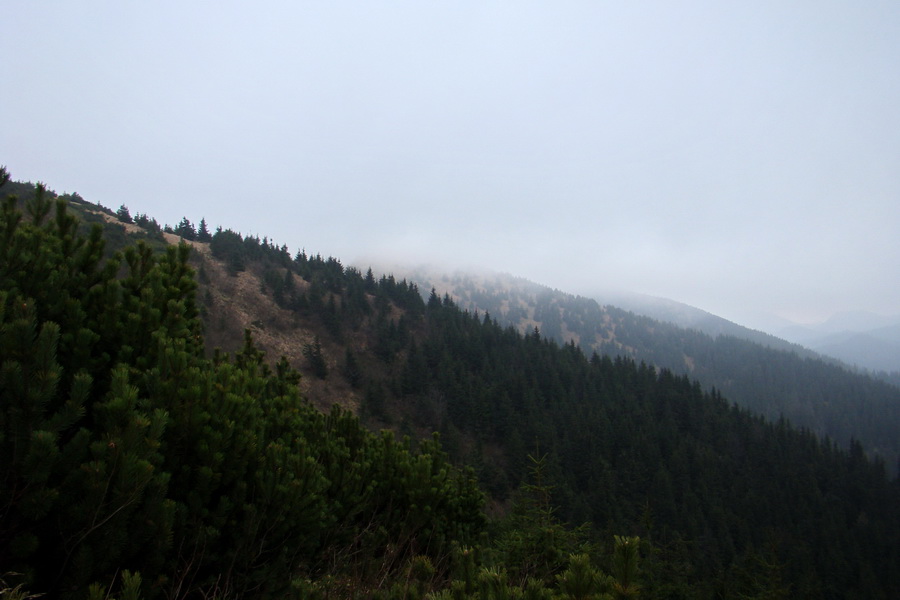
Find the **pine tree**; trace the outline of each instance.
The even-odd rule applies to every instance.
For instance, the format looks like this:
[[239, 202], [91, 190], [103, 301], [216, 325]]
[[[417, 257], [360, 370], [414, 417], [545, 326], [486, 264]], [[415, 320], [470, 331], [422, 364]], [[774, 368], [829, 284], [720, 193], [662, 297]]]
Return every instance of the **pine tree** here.
[[640, 597], [641, 587], [638, 582], [640, 537], [614, 536], [614, 548], [612, 565], [613, 593], [618, 600], [626, 600]]
[[17, 568], [49, 589], [78, 588], [137, 560], [149, 571], [159, 572], [169, 536], [172, 513], [165, 496], [168, 481], [158, 449], [166, 421], [166, 413], [149, 407], [131, 384], [128, 367], [115, 363], [132, 358], [131, 350], [121, 345], [124, 303], [116, 276], [119, 266], [117, 256], [101, 267], [103, 244], [96, 226], [87, 239], [78, 235], [76, 221], [67, 213], [65, 203], [57, 203], [55, 217], [49, 220], [50, 205], [41, 186], [27, 207], [30, 219], [25, 224], [9, 199], [0, 214], [0, 231], [4, 241], [0, 253], [0, 395], [4, 399], [0, 421], [0, 461], [3, 478], [0, 562]]
[[576, 600], [591, 600], [603, 598], [606, 592], [611, 586], [611, 578], [594, 568], [591, 563], [590, 556], [585, 553], [570, 556], [568, 568], [556, 577], [559, 590], [567, 599]]

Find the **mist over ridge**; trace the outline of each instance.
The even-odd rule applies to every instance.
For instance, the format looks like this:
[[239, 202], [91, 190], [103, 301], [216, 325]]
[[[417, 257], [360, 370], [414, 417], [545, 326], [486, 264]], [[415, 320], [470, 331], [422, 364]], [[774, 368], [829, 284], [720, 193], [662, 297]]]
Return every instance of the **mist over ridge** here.
[[702, 2], [612, 5], [578, 0], [560, 5], [507, 6], [466, 1], [440, 6], [404, 2], [387, 7], [352, 5], [232, 4], [214, 11], [206, 5], [110, 8], [101, 20], [73, 5], [14, 2], [4, 16], [13, 26], [0, 37], [8, 93], [0, 101], [6, 125], [0, 137], [0, 156], [17, 180], [42, 180], [110, 207], [124, 203], [169, 224], [208, 216], [243, 231], [353, 262], [362, 255], [480, 265], [587, 296], [607, 286], [680, 301], [743, 324], [758, 312], [809, 324], [850, 309], [895, 315], [900, 302], [898, 231], [900, 227], [900, 109], [900, 83], [895, 75], [900, 48], [900, 10], [893, 3], [767, 3], [725, 8]]

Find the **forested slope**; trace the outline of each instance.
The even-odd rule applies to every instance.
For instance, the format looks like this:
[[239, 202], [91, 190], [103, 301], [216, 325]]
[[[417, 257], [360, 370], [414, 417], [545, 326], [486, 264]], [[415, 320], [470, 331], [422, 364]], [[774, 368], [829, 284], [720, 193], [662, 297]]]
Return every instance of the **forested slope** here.
[[147, 597], [282, 597], [305, 581], [347, 568], [338, 562], [351, 557], [358, 582], [396, 570], [413, 555], [444, 557], [452, 544], [474, 540], [483, 527], [482, 495], [470, 476], [450, 466], [436, 444], [423, 443], [418, 453], [389, 435], [372, 435], [352, 415], [337, 408], [325, 415], [304, 402], [297, 389], [299, 374], [283, 360], [270, 369], [250, 338], [238, 353], [205, 359], [188, 246], [172, 247], [158, 259], [147, 246], [132, 247], [106, 260], [99, 227], [83, 238], [62, 200], [54, 209], [39, 187], [23, 219], [13, 201], [5, 202], [0, 217], [0, 478], [0, 571], [8, 581], [51, 596], [88, 598], [88, 585], [116, 585], [125, 571]]
[[[860, 575], [860, 561], [879, 563], [883, 556], [896, 555], [894, 544], [879, 526], [864, 533], [859, 526], [877, 512], [887, 528], [897, 527], [895, 510], [883, 501], [896, 492], [896, 485], [888, 482], [883, 461], [868, 462], [858, 442], [847, 451], [780, 421], [770, 422], [679, 375], [625, 358], [587, 357], [573, 343], [561, 347], [535, 331], [525, 335], [486, 316], [460, 310], [449, 297], [433, 294], [425, 303], [410, 283], [342, 267], [339, 260], [297, 253], [293, 259], [280, 247], [241, 237], [225, 230], [213, 235], [212, 249], [223, 261], [261, 269], [267, 292], [311, 327], [322, 327], [319, 348], [325, 348], [332, 368], [317, 372], [312, 354], [308, 361], [310, 376], [350, 381], [361, 394], [360, 412], [373, 424], [393, 426], [410, 433], [440, 430], [446, 451], [457, 460], [474, 466], [493, 500], [502, 503], [522, 481], [530, 453], [548, 452], [546, 477], [553, 482], [560, 515], [571, 522], [592, 521], [596, 532], [637, 532], [679, 552], [679, 559], [693, 566], [689, 585], [726, 585], [730, 567], [749, 562], [774, 543], [793, 582], [812, 596], [838, 594]], [[861, 500], [872, 492], [870, 508], [835, 509], [846, 497]], [[378, 287], [369, 309], [358, 298]], [[895, 576], [887, 564], [872, 580]], [[858, 485], [855, 492], [834, 492]]]
[[602, 306], [592, 299], [570, 295], [520, 279], [499, 275], [484, 277], [460, 274], [444, 278], [419, 271], [414, 278], [423, 285], [433, 282], [465, 309], [489, 314], [503, 325], [512, 325], [524, 333], [538, 326], [541, 334], [562, 343], [574, 342], [586, 351], [614, 357], [620, 354], [697, 379], [706, 389], [715, 388], [732, 401], [772, 420], [784, 419], [848, 448], [854, 439], [861, 442], [869, 454], [881, 456], [892, 473], [896, 473], [900, 451], [900, 387], [851, 370], [799, 346], [756, 332], [744, 331], [734, 324], [716, 325], [719, 336], [638, 315], [614, 306]]
[[[900, 591], [899, 485], [855, 443], [846, 451], [781, 422], [768, 422], [683, 376], [623, 357], [587, 356], [574, 344], [560, 345], [537, 332], [521, 333], [433, 293], [427, 300], [409, 282], [343, 267], [338, 259], [288, 253], [286, 247], [219, 228], [195, 280], [185, 244], [155, 253], [146, 245], [109, 253], [98, 227], [84, 238], [61, 202], [54, 213], [39, 193], [23, 217], [9, 201], [0, 215], [0, 362], [2, 495], [0, 499], [0, 571], [22, 573], [31, 591], [86, 598], [90, 583], [112, 588], [125, 597], [131, 584], [145, 597], [202, 597], [473, 598], [678, 597], [896, 597]], [[204, 348], [204, 330], [213, 330], [220, 305], [209, 261], [236, 278], [251, 275], [303, 342], [294, 364], [261, 353], [251, 336], [229, 354]], [[300, 395], [297, 368], [334, 394], [346, 389], [365, 424], [411, 434], [411, 442], [368, 432], [348, 410], [318, 411]], [[272, 315], [258, 316], [262, 331]], [[430, 438], [439, 430], [444, 449]]]

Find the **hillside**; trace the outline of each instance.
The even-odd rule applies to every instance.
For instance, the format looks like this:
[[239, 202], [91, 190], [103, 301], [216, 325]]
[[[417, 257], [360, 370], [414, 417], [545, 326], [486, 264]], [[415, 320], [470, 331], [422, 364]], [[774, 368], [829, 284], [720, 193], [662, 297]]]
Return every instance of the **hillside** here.
[[[462, 308], [489, 314], [503, 325], [511, 325], [524, 334], [537, 326], [541, 333], [561, 344], [573, 342], [584, 350], [614, 357], [620, 354], [697, 379], [707, 389], [715, 388], [734, 402], [772, 420], [785, 419], [823, 438], [827, 436], [846, 448], [856, 438], [871, 453], [881, 456], [893, 470], [900, 456], [900, 388], [852, 370], [800, 346], [760, 332], [750, 330], [704, 312], [676, 303], [649, 299], [629, 300], [634, 308], [656, 314], [658, 320], [590, 299], [575, 296], [508, 275], [432, 274], [420, 269], [408, 271], [409, 277], [424, 289], [434, 288], [441, 294], [447, 294]], [[690, 327], [681, 327], [660, 319], [680, 322]]]
[[637, 294], [600, 294], [594, 297], [602, 306], [613, 306], [658, 321], [671, 323], [685, 329], [692, 329], [713, 337], [724, 335], [746, 340], [771, 348], [795, 353], [804, 358], [824, 359], [837, 365], [839, 361], [828, 359], [800, 344], [789, 341], [762, 331], [743, 326], [703, 310], [672, 300]]
[[[213, 235], [212, 257], [244, 268], [233, 276], [256, 272], [261, 290], [294, 315], [296, 326], [319, 341], [326, 367], [319, 375], [309, 355], [302, 362], [313, 394], [350, 387], [363, 419], [377, 427], [391, 426], [417, 437], [438, 429], [451, 458], [472, 465], [501, 512], [526, 472], [528, 452], [542, 447], [551, 451], [547, 477], [553, 482], [562, 517], [571, 522], [592, 521], [599, 530], [636, 532], [672, 544], [707, 532], [717, 540], [688, 560], [699, 567], [693, 576], [703, 580], [739, 558], [747, 548], [764, 546], [765, 531], [783, 531], [789, 522], [811, 526], [818, 519], [783, 507], [809, 503], [792, 494], [807, 494], [788, 483], [820, 454], [840, 456], [838, 449], [781, 424], [771, 425], [732, 407], [719, 392], [703, 393], [699, 385], [668, 371], [657, 372], [627, 359], [587, 359], [573, 345], [557, 346], [545, 335], [511, 330], [484, 314], [461, 310], [450, 296], [434, 293], [423, 303], [417, 284], [342, 266], [339, 260], [297, 253], [292, 259], [283, 247], [226, 231]], [[612, 334], [603, 338], [620, 352], [634, 353], [633, 315], [609, 308]], [[836, 463], [809, 477], [818, 479], [841, 471]], [[789, 559], [796, 567], [801, 555], [826, 539], [822, 537]], [[644, 336], [655, 334], [661, 324], [647, 320]], [[531, 327], [546, 324], [533, 313], [524, 322]], [[791, 450], [774, 440], [789, 431]], [[859, 460], [863, 445], [847, 443]], [[667, 409], [658, 403], [668, 396], [675, 403]], [[718, 517], [709, 512], [715, 505], [725, 510]], [[782, 517], [772, 522], [762, 515], [780, 513]], [[799, 552], [793, 533], [790, 553]], [[775, 461], [770, 453], [792, 457]], [[348, 369], [348, 350], [355, 368]], [[883, 461], [874, 468], [884, 474]], [[812, 511], [828, 511], [823, 504]]]
[[[827, 598], [897, 596], [900, 485], [855, 442], [846, 451], [785, 423], [767, 421], [683, 375], [620, 357], [583, 354], [575, 344], [561, 345], [532, 329], [526, 334], [459, 307], [448, 295], [423, 297], [415, 283], [358, 269], [221, 228], [204, 240], [189, 222], [170, 229], [191, 244], [162, 245], [176, 239], [146, 220], [139, 235], [160, 245], [128, 248], [129, 229], [107, 210], [77, 201], [70, 205], [101, 227], [79, 237], [66, 213], [32, 208], [24, 221], [8, 202], [2, 214], [0, 345], [5, 515], [0, 523], [0, 567], [25, 574], [35, 591], [85, 588], [94, 581], [109, 586], [120, 569], [141, 572], [145, 596], [196, 597], [224, 591], [244, 597], [426, 598], [576, 597], [576, 579], [592, 594], [634, 595], [637, 576], [644, 597], [781, 596]], [[364, 431], [349, 411], [314, 411], [335, 399], [350, 408], [371, 429], [389, 428], [411, 436], [409, 443]], [[469, 474], [446, 461], [470, 466], [489, 500], [485, 505]], [[52, 374], [31, 379], [16, 376], [23, 371]], [[624, 570], [641, 554], [640, 572]], [[106, 497], [104, 481], [117, 482]], [[440, 431], [441, 447], [429, 438]]]
[[684, 328], [694, 329], [713, 336], [728, 335], [754, 342], [772, 348], [793, 352], [804, 358], [812, 358], [825, 361], [855, 372], [867, 372], [875, 378], [897, 385], [900, 378], [900, 318], [858, 313], [847, 313], [835, 315], [825, 322], [814, 325], [798, 325], [774, 319], [767, 330], [777, 335], [744, 327], [702, 310], [675, 301], [636, 294], [600, 294], [595, 297], [601, 304], [614, 306], [661, 321], [672, 323]]
[[895, 378], [900, 371], [900, 325], [892, 326], [864, 332], [845, 331], [821, 336], [808, 344], [821, 353], [836, 357], [845, 362], [869, 369], [888, 374], [892, 374]]

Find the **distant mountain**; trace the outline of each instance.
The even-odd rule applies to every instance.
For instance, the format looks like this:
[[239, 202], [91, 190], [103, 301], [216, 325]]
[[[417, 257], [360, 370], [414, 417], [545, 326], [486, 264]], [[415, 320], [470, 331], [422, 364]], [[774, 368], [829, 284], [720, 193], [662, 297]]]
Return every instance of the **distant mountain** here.
[[649, 317], [706, 333], [712, 336], [729, 335], [755, 342], [771, 348], [794, 352], [801, 356], [819, 359], [854, 370], [870, 371], [873, 376], [896, 385], [900, 382], [900, 317], [890, 317], [861, 311], [840, 313], [818, 325], [801, 325], [773, 318], [767, 331], [775, 332], [774, 334], [742, 326], [697, 308], [672, 300], [637, 294], [601, 294], [596, 297], [599, 302], [616, 306]]
[[886, 316], [864, 311], [848, 311], [835, 314], [824, 322], [814, 327], [818, 331], [835, 333], [844, 332], [864, 332], [877, 330], [892, 326], [900, 325], [900, 315]]
[[881, 338], [876, 332], [859, 333], [849, 332], [840, 332], [823, 337], [811, 342], [811, 346], [821, 353], [838, 358], [848, 363], [876, 371], [900, 371], [900, 343]]
[[826, 360], [835, 359], [848, 367], [869, 370], [884, 380], [892, 372], [900, 372], [900, 316], [885, 316], [863, 311], [838, 313], [822, 323], [813, 325], [801, 325], [782, 321], [781, 327], [770, 326], [772, 334], [742, 326], [697, 308], [672, 300], [644, 295], [619, 293], [615, 294], [604, 293], [594, 297], [601, 303], [613, 305], [661, 321], [673, 323], [682, 327], [698, 330], [713, 336], [730, 335], [755, 342], [773, 348], [795, 352], [802, 356]]
[[860, 311], [837, 314], [823, 323], [807, 325], [796, 325], [784, 328], [778, 332], [781, 337], [806, 346], [822, 354], [836, 358], [852, 366], [876, 372], [884, 372], [879, 375], [886, 378], [890, 373], [900, 374], [900, 316], [886, 316]]

